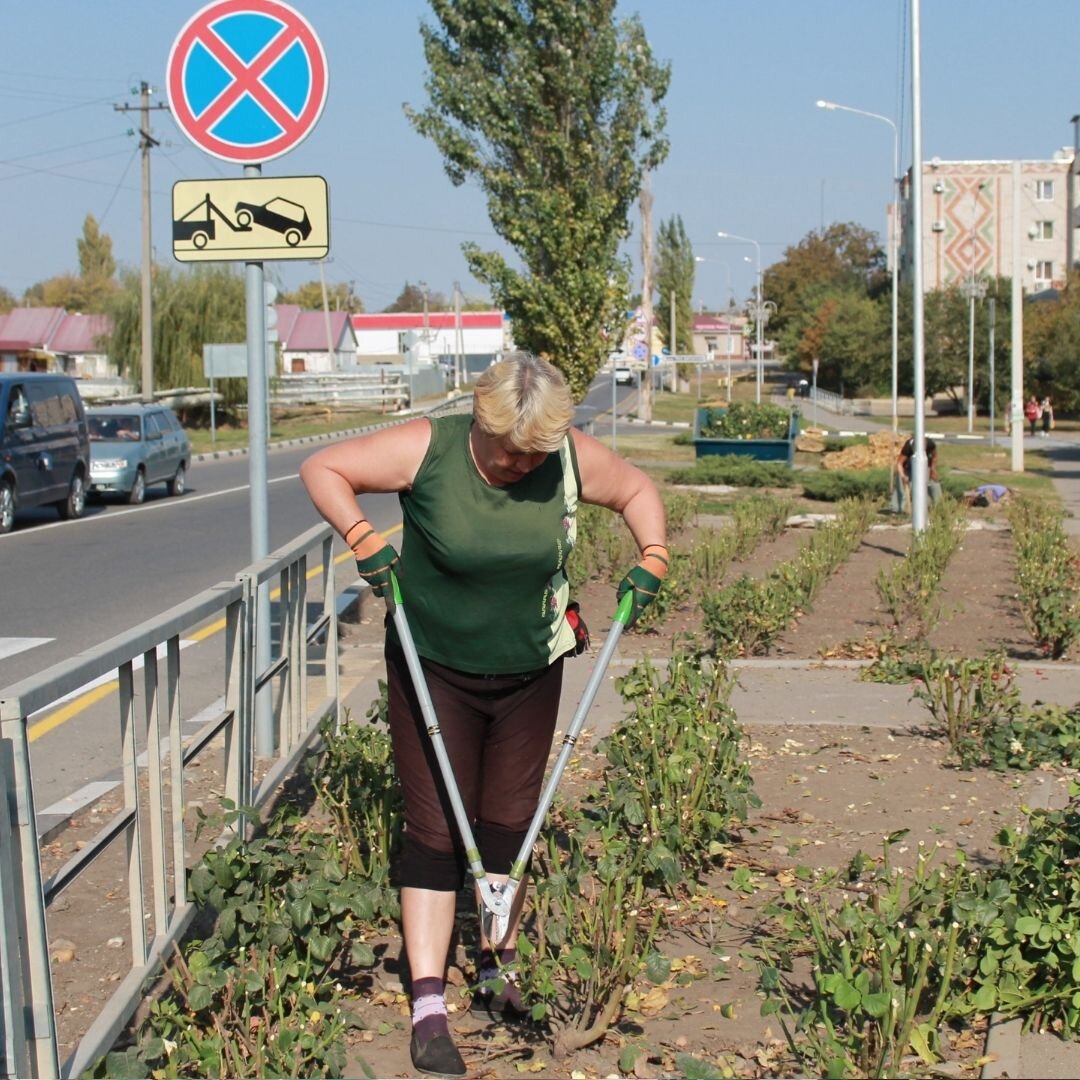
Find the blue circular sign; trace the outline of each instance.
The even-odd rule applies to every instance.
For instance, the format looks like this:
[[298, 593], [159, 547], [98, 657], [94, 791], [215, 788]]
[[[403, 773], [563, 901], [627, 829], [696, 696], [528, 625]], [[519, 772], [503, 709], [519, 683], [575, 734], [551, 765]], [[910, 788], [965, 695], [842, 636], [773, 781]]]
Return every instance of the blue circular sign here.
[[200, 148], [222, 160], [254, 165], [277, 157], [296, 147], [312, 131], [322, 112], [328, 89], [327, 64], [321, 44], [307, 20], [281, 0], [216, 0], [191, 17], [173, 44], [167, 67], [167, 86], [171, 109], [180, 129]]

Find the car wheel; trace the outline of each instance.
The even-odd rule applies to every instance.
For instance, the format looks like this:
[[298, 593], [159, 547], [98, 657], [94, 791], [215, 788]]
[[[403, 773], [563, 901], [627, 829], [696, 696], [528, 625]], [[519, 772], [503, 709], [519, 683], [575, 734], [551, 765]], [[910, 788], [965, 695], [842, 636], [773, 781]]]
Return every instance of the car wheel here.
[[295, 247], [301, 242], [302, 236], [299, 230], [295, 229], [290, 229], [286, 231], [285, 236], [286, 243], [290, 246]]
[[129, 504], [137, 505], [143, 503], [145, 499], [146, 489], [145, 472], [140, 468], [136, 473], [132, 488], [128, 494], [127, 500]]
[[192, 236], [192, 244], [196, 249], [201, 250], [207, 246], [209, 239], [208, 235], [204, 232], [199, 231]]
[[186, 491], [186, 466], [182, 463], [178, 466], [174, 477], [167, 484], [168, 493], [173, 496], [182, 496]]
[[84, 478], [81, 472], [76, 472], [72, 478], [67, 497], [57, 505], [62, 518], [69, 520], [79, 519], [84, 515], [86, 500], [86, 488]]
[[4, 481], [0, 486], [0, 534], [6, 534], [12, 531], [14, 522], [15, 502], [14, 485], [9, 481]]
[[239, 227], [243, 229], [249, 228], [253, 220], [253, 216], [251, 212], [247, 210], [240, 210], [236, 216], [236, 222]]

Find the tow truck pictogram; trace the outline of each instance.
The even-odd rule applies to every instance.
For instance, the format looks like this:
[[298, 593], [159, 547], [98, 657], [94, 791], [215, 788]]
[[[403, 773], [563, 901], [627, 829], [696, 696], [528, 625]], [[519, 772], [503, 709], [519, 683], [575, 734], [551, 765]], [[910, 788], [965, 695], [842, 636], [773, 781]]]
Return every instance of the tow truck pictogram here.
[[[251, 232], [250, 216], [241, 223], [239, 215], [235, 223], [215, 204], [208, 193], [194, 207], [173, 222], [173, 241], [190, 241], [195, 248], [201, 250], [206, 247], [207, 243], [216, 238], [216, 225], [214, 214], [233, 232]], [[202, 210], [202, 217], [192, 217]]]

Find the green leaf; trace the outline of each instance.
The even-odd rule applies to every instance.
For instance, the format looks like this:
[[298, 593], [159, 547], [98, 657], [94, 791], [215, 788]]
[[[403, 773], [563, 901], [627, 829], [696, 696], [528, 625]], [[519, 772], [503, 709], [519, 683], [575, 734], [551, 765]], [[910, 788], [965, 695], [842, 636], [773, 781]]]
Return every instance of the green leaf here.
[[982, 984], [973, 996], [973, 1005], [979, 1011], [985, 1013], [991, 1012], [995, 1007], [997, 1003], [997, 995], [996, 988], [993, 983], [987, 982]]
[[622, 1048], [618, 1058], [618, 1066], [621, 1073], [625, 1074], [629, 1074], [633, 1072], [638, 1057], [640, 1053], [640, 1048], [632, 1044], [628, 1044]]
[[1038, 933], [1041, 925], [1040, 919], [1034, 916], [1019, 916], [1015, 922], [1015, 931], [1026, 936], [1032, 936]]
[[912, 1029], [910, 1038], [911, 1046], [927, 1066], [937, 1063], [937, 1057], [930, 1048], [929, 1040], [933, 1032], [932, 1026], [926, 1024], [921, 1024]]
[[833, 1000], [837, 1007], [845, 1011], [850, 1012], [860, 1004], [861, 995], [857, 988], [841, 977], [833, 994]]
[[671, 960], [660, 953], [652, 951], [646, 960], [645, 967], [645, 976], [653, 985], [658, 985], [666, 981], [671, 972]]
[[888, 1012], [892, 998], [891, 992], [878, 992], [863, 995], [862, 1000], [863, 1009], [871, 1016], [877, 1018], [884, 1017]]

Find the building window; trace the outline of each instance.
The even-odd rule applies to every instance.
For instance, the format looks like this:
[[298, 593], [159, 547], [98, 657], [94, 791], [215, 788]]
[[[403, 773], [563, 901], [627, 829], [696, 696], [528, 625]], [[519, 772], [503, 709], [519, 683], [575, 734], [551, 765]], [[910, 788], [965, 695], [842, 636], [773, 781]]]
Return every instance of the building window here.
[[1035, 196], [1037, 201], [1052, 201], [1054, 197], [1054, 180], [1036, 180], [1036, 192]]
[[1053, 277], [1053, 265], [1052, 261], [1046, 260], [1041, 260], [1036, 263], [1034, 276], [1037, 282], [1045, 282], [1048, 286]]
[[1036, 222], [1034, 239], [1044, 241], [1053, 240], [1053, 221], [1044, 220]]

